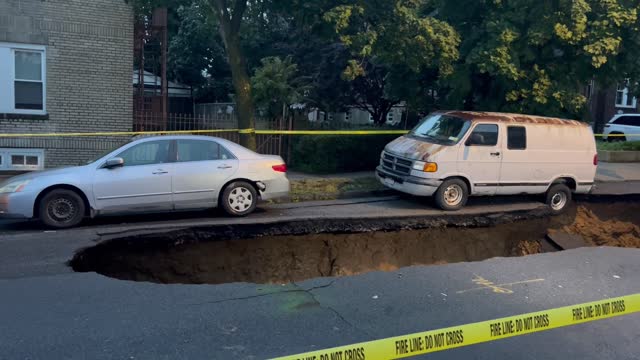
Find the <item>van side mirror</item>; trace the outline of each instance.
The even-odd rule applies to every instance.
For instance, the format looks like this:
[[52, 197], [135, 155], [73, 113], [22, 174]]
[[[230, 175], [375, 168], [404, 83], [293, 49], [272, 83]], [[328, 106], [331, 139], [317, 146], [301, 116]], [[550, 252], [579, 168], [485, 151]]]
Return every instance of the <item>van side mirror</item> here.
[[115, 158], [108, 159], [105, 164], [104, 167], [110, 169], [118, 167], [124, 166], [124, 159], [119, 157], [115, 157]]

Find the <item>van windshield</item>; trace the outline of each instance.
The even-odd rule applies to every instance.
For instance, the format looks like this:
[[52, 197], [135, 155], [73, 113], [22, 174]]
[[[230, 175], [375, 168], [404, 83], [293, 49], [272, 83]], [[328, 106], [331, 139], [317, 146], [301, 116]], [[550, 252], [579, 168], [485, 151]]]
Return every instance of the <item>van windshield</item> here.
[[422, 120], [410, 133], [411, 136], [425, 139], [432, 142], [445, 145], [452, 145], [457, 143], [465, 134], [469, 128], [471, 123], [470, 121], [457, 117], [441, 114], [431, 114]]

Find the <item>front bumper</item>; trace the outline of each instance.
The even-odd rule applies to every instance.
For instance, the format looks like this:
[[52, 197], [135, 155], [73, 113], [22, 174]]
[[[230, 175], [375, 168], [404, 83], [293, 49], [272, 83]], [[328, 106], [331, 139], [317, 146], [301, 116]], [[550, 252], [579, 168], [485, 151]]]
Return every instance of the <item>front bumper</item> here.
[[35, 199], [30, 193], [8, 193], [0, 194], [0, 218], [11, 219], [29, 219], [33, 217], [33, 206]]
[[432, 196], [436, 191], [438, 187], [442, 184], [442, 180], [436, 179], [427, 179], [409, 175], [400, 175], [390, 172], [379, 165], [376, 170], [376, 176], [381, 183], [387, 187], [399, 191], [418, 196]]

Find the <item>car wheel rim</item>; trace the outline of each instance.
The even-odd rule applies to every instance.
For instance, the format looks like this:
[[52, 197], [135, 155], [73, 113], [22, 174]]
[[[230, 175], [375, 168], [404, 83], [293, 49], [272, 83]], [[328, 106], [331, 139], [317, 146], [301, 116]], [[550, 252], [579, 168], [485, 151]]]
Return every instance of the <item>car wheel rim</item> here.
[[551, 200], [551, 208], [554, 210], [561, 210], [566, 205], [567, 201], [567, 196], [564, 192], [561, 192], [554, 194]]
[[76, 204], [72, 200], [65, 198], [57, 198], [50, 202], [47, 208], [47, 211], [50, 217], [57, 222], [67, 222], [74, 218], [78, 210]]
[[254, 199], [252, 194], [250, 190], [244, 187], [235, 187], [230, 193], [228, 199], [228, 203], [230, 207], [234, 212], [239, 213], [245, 212], [246, 210], [250, 209], [253, 204]]
[[447, 205], [451, 206], [455, 206], [459, 204], [462, 200], [463, 194], [462, 188], [458, 185], [450, 185], [445, 189], [444, 194], [444, 199]]

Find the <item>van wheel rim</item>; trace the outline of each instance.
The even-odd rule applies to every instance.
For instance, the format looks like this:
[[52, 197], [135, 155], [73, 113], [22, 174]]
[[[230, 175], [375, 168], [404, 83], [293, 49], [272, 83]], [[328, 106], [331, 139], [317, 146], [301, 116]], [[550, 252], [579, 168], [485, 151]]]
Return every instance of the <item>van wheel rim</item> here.
[[458, 205], [462, 200], [463, 194], [462, 188], [458, 185], [453, 184], [447, 187], [444, 192], [444, 199], [447, 204], [447, 205], [454, 206]]
[[560, 192], [555, 194], [554, 194], [551, 200], [551, 208], [554, 210], [560, 210], [565, 207], [565, 206], [567, 202], [567, 196], [564, 192]]
[[230, 193], [228, 199], [228, 203], [230, 207], [233, 211], [237, 213], [241, 213], [249, 209], [253, 204], [253, 197], [250, 190], [244, 187], [235, 187]]
[[77, 212], [77, 208], [74, 202], [69, 199], [65, 198], [57, 198], [50, 202], [47, 208], [47, 212], [50, 217], [57, 222], [67, 222], [74, 218]]

